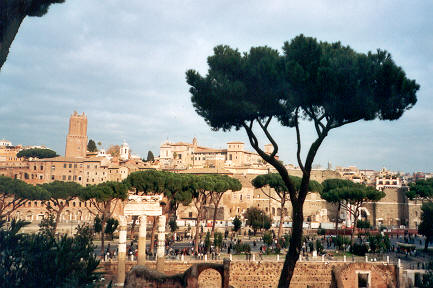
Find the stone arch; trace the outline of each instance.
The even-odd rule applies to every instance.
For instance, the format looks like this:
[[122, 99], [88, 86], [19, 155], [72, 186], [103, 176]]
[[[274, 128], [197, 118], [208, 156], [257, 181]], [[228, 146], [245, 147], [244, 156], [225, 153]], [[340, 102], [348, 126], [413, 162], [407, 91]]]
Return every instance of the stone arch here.
[[27, 211], [25, 219], [27, 221], [31, 221], [33, 220], [33, 216], [32, 211], [28, 210], [30, 211]]
[[124, 285], [125, 288], [140, 287], [147, 287], [144, 285], [150, 286], [150, 284], [158, 284], [158, 287], [183, 287], [198, 288], [198, 276], [204, 271], [210, 269], [216, 270], [221, 276], [221, 288], [229, 288], [230, 266], [230, 259], [224, 259], [223, 264], [211, 263], [201, 263], [193, 265], [182, 274], [173, 275], [169, 276], [159, 272], [150, 270], [150, 269], [144, 266], [136, 266], [129, 272]]
[[78, 221], [82, 221], [83, 219], [82, 211], [80, 209], [77, 213], [77, 219]]
[[359, 214], [359, 219], [364, 220], [368, 220], [370, 216], [370, 213], [366, 207], [360, 207]]

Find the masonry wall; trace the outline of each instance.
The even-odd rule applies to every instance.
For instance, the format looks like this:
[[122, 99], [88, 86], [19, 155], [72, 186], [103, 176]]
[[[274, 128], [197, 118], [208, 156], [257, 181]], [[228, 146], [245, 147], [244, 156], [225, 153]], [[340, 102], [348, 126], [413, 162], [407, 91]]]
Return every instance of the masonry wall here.
[[[298, 262], [296, 266], [294, 275], [291, 284], [291, 288], [332, 288], [357, 287], [357, 271], [369, 272], [371, 276], [371, 287], [385, 288], [392, 287], [397, 287], [397, 273], [395, 265], [388, 265], [377, 263], [349, 263], [337, 262], [333, 263], [321, 262], [314, 263], [310, 262]], [[230, 280], [229, 285], [235, 288], [248, 287], [248, 288], [261, 287], [277, 287], [280, 274], [283, 266], [283, 262], [254, 262], [236, 261], [230, 263]], [[200, 274], [199, 281], [200, 287], [221, 287], [221, 277], [217, 271], [209, 269], [204, 271]], [[190, 267], [192, 263], [175, 262], [171, 261], [165, 263], [163, 272], [168, 275], [172, 275], [182, 273]], [[105, 264], [105, 270], [111, 272], [106, 278], [111, 279], [117, 275], [117, 263], [113, 264]], [[155, 268], [155, 262], [147, 262], [146, 266], [153, 269]], [[131, 269], [134, 263], [128, 261], [126, 272]], [[335, 279], [333, 282], [333, 274]]]

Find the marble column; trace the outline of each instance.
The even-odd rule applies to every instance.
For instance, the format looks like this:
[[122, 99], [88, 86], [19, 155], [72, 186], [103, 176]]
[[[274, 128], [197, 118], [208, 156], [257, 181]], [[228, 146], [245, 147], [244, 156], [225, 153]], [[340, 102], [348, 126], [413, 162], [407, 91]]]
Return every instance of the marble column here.
[[165, 233], [166, 217], [167, 216], [163, 215], [158, 217], [158, 232], [157, 253], [157, 270], [161, 272], [163, 271], [165, 251]]
[[118, 256], [118, 273], [116, 286], [124, 286], [125, 278], [125, 272], [126, 252], [126, 244], [127, 228], [127, 224], [126, 217], [124, 216], [119, 216], [119, 235]]
[[140, 225], [139, 227], [138, 246], [138, 265], [143, 265], [145, 264], [146, 256], [146, 231], [147, 219], [146, 215], [141, 215], [139, 218]]

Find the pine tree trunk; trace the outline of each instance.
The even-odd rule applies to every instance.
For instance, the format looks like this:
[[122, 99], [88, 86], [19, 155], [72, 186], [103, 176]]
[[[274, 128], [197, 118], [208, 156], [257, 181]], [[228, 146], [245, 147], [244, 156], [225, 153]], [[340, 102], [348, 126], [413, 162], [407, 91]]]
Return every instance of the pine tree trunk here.
[[200, 214], [201, 214], [199, 210], [197, 217], [196, 224], [196, 229], [194, 250], [197, 254], [198, 253], [199, 239], [200, 229], [200, 225], [201, 219]]
[[131, 232], [130, 231], [131, 235], [130, 238], [133, 239], [134, 239], [134, 231], [136, 224], [136, 222], [138, 218], [138, 216], [132, 216], [132, 219]]
[[104, 242], [105, 222], [106, 222], [105, 217], [103, 217], [105, 218], [101, 220], [101, 251], [103, 254], [104, 256], [104, 247], [105, 249]]
[[280, 237], [281, 237], [283, 225], [285, 213], [284, 212], [284, 207], [285, 203], [283, 200], [281, 203], [281, 210], [280, 221], [278, 231], [277, 238], [279, 242]]
[[285, 262], [281, 274], [279, 282], [278, 287], [289, 287], [291, 280], [293, 276], [297, 260], [298, 261], [302, 245], [303, 223], [303, 205], [293, 205], [293, 220], [292, 233], [290, 241], [289, 251], [286, 255]]
[[428, 246], [431, 240], [431, 237], [426, 237], [425, 241], [424, 250], [426, 253], [428, 250]]
[[338, 236], [338, 228], [339, 216], [341, 207], [341, 203], [339, 201], [338, 206], [336, 216], [335, 226], [336, 236]]
[[150, 252], [153, 256], [154, 250], [154, 246], [155, 234], [157, 223], [156, 218], [157, 220], [156, 216], [153, 216], [153, 222], [151, 235]]
[[215, 228], [216, 221], [217, 215], [217, 210], [218, 206], [216, 205], [215, 204], [214, 210], [213, 221], [211, 233], [211, 238], [214, 238]]

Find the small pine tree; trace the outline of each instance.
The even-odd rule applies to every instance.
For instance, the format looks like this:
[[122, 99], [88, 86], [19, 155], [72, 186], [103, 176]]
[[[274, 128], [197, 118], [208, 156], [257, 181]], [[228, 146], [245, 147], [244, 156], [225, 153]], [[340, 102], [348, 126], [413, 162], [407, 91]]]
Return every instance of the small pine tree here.
[[149, 150], [147, 156], [147, 162], [152, 161], [154, 161], [154, 156], [152, 152], [152, 151]]
[[240, 229], [242, 225], [242, 222], [238, 216], [236, 216], [233, 221], [232, 224], [233, 222], [233, 231], [238, 232]]
[[88, 141], [87, 150], [90, 152], [97, 152], [98, 150], [95, 142], [93, 142], [95, 141], [91, 139]]

